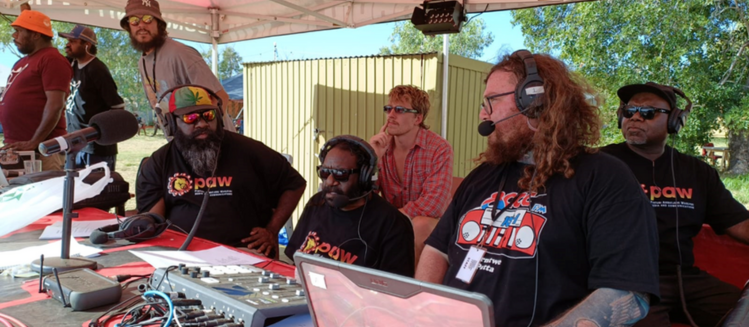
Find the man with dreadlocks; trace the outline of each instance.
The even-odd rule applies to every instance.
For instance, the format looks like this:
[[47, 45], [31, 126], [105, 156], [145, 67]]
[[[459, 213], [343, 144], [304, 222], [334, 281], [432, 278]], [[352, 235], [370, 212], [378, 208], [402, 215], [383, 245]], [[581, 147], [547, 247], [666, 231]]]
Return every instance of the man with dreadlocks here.
[[599, 120], [596, 108], [586, 101], [586, 94], [592, 94], [584, 83], [573, 76], [562, 62], [547, 56], [521, 50], [503, 58], [488, 74], [480, 118], [479, 132], [488, 138], [488, 148], [476, 159], [481, 163], [462, 182], [447, 210], [428, 239], [417, 269], [415, 278], [486, 294], [493, 302], [497, 326], [630, 326], [647, 315], [650, 303], [658, 298], [657, 232], [652, 211], [636, 180], [624, 164], [608, 155], [594, 152], [586, 146], [594, 144], [599, 140]]

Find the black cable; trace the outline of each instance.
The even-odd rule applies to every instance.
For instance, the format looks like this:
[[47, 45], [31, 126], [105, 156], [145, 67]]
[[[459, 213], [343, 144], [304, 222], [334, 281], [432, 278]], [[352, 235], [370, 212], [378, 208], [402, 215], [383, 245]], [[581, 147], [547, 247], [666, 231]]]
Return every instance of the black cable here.
[[[202, 202], [198, 213], [190, 232], [182, 245], [177, 251], [182, 251], [186, 250], [189, 245], [197, 232], [199, 226], [205, 212], [205, 210], [209, 197], [210, 192], [210, 188], [206, 188]], [[218, 163], [221, 153], [221, 145], [219, 145], [217, 152], [215, 161], [213, 169], [210, 177], [214, 177], [217, 169]]]
[[[538, 283], [539, 271], [540, 243], [538, 238], [536, 238], [535, 274], [534, 291], [534, 303], [531, 318], [527, 327], [530, 327], [534, 320], [536, 312], [538, 295]], [[534, 167], [532, 175], [528, 193], [529, 209], [531, 216], [532, 229], [536, 234], [535, 221], [532, 209], [533, 208], [532, 199], [533, 182], [537, 172], [536, 168]], [[499, 193], [497, 196], [499, 197]]]
[[[679, 263], [676, 268], [677, 276], [677, 281], [679, 289], [679, 293], [682, 309], [687, 319], [692, 327], [698, 327], [688, 311], [684, 291], [681, 267], [682, 265], [682, 254], [680, 246], [679, 231], [679, 201], [678, 197], [675, 197], [675, 202], [674, 206], [675, 212], [675, 222], [676, 226], [675, 230], [676, 234], [676, 241]], [[674, 191], [677, 187], [676, 182], [674, 160], [675, 135], [673, 133], [671, 137], [672, 143], [670, 153], [670, 165]]]

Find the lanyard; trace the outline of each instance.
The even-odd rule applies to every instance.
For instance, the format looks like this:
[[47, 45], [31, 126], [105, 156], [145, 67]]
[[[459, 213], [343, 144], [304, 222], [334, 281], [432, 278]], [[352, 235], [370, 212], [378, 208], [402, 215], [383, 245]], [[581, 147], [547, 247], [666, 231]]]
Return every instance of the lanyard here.
[[[496, 210], [500, 200], [500, 194], [504, 188], [509, 170], [510, 163], [505, 163], [502, 167], [502, 173], [501, 177], [500, 182], [495, 200], [492, 204], [491, 216], [492, 226], [496, 219], [500, 216], [509, 208], [514, 206], [517, 201], [521, 198], [519, 193], [513, 201], [513, 202], [504, 207], [497, 213]], [[478, 247], [482, 248], [486, 237], [488, 229], [487, 225], [482, 226], [482, 235], [478, 243]]]
[[[158, 48], [154, 48], [154, 56], [153, 60], [152, 71], [153, 79], [152, 79], [150, 84], [156, 98], [159, 99], [159, 96], [157, 92], [156, 83], [156, 78], [155, 69], [157, 57], [157, 54]], [[142, 65], [146, 80], [147, 81], [144, 82], [149, 83], [149, 77], [146, 66], [145, 59], [145, 53], [142, 57]]]

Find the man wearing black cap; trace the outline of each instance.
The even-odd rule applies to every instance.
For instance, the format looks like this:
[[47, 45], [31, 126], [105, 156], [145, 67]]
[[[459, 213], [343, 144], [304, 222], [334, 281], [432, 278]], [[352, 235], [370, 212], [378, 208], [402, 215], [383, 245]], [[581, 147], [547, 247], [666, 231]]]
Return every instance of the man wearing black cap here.
[[[670, 321], [688, 323], [690, 316], [698, 326], [715, 326], [734, 305], [739, 297], [740, 291], [732, 285], [723, 282], [694, 266], [693, 243], [692, 238], [699, 233], [704, 222], [708, 224], [719, 234], [725, 233], [742, 242], [749, 243], [749, 213], [745, 207], [734, 199], [729, 191], [725, 189], [716, 170], [697, 158], [683, 154], [666, 145], [669, 134], [675, 134], [684, 126], [691, 107], [691, 102], [682, 91], [673, 87], [650, 82], [624, 86], [617, 91], [622, 104], [618, 111], [619, 126], [626, 141], [622, 143], [606, 146], [602, 150], [617, 157], [626, 163], [635, 174], [656, 212], [660, 243], [659, 261], [661, 302], [652, 306], [649, 315], [636, 326], [668, 326]], [[677, 95], [685, 99], [687, 104], [682, 110], [677, 106]], [[682, 310], [681, 295], [682, 291], [688, 314]]]
[[[198, 84], [207, 87], [216, 94], [225, 103], [229, 103], [229, 98], [216, 76], [211, 71], [198, 51], [169, 37], [166, 29], [167, 24], [161, 15], [160, 6], [156, 0], [128, 0], [125, 10], [126, 14], [120, 21], [121, 27], [130, 34], [131, 44], [135, 50], [142, 52], [142, 56], [138, 65], [140, 71], [145, 92], [152, 106], [156, 108], [158, 99], [162, 96], [165, 90], [182, 85]], [[224, 129], [235, 132], [234, 125], [229, 115], [223, 114], [223, 121]], [[155, 109], [161, 117], [168, 114], [165, 102], [159, 105], [160, 109]]]
[[[90, 28], [77, 24], [70, 33], [59, 33], [59, 36], [66, 38], [68, 42], [64, 48], [73, 69], [73, 76], [70, 86], [70, 95], [68, 99], [66, 112], [68, 133], [89, 127], [88, 123], [92, 116], [111, 109], [123, 109], [125, 105], [123, 99], [119, 96], [116, 85], [106, 65], [96, 57], [97, 51], [97, 40], [94, 31]], [[105, 160], [110, 170], [115, 170], [117, 144], [104, 146], [91, 141], [84, 149], [76, 154], [75, 168], [82, 168]]]

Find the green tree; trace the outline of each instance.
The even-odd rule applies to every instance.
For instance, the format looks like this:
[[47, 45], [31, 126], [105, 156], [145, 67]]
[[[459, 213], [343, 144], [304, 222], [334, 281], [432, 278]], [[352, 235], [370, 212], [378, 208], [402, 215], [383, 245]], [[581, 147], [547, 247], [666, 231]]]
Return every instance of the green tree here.
[[[749, 65], [749, 39], [747, 17], [747, 0], [696, 0], [676, 1], [604, 0], [599, 1], [513, 11], [513, 23], [521, 25], [526, 44], [533, 51], [550, 53], [557, 55], [598, 89], [606, 101], [601, 107], [603, 119], [606, 124], [603, 141], [607, 143], [622, 140], [616, 121], [616, 108], [620, 105], [615, 91], [623, 85], [651, 81], [675, 86], [683, 90], [695, 103], [687, 125], [676, 137], [676, 145], [683, 151], [693, 153], [712, 136], [713, 131], [722, 126], [728, 129], [732, 173], [749, 173], [749, 123], [746, 113], [749, 108], [749, 76], [747, 72]], [[680, 101], [679, 106], [683, 108], [684, 102]]]
[[[231, 46], [227, 46], [219, 53], [218, 64], [218, 77], [220, 81], [227, 79], [235, 75], [242, 73], [242, 63], [243, 59], [239, 53]], [[201, 53], [208, 65], [211, 66], [212, 62], [211, 55], [211, 48], [202, 49]]]
[[[442, 51], [443, 45], [443, 37], [426, 36], [420, 31], [409, 21], [396, 23], [392, 33], [389, 38], [391, 45], [387, 47], [380, 48], [380, 54], [384, 55], [429, 52], [438, 52]], [[482, 56], [483, 52], [493, 41], [494, 37], [492, 33], [486, 30], [486, 23], [480, 18], [473, 18], [461, 28], [461, 32], [456, 34], [450, 34], [449, 39], [449, 49], [450, 53], [474, 59], [478, 59]]]

